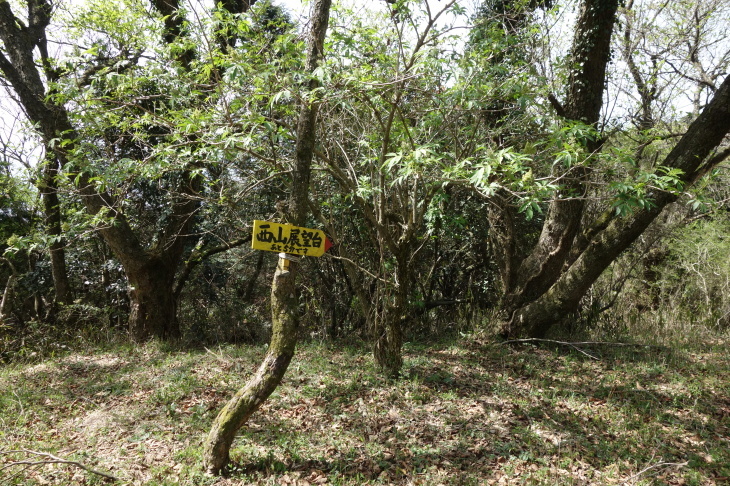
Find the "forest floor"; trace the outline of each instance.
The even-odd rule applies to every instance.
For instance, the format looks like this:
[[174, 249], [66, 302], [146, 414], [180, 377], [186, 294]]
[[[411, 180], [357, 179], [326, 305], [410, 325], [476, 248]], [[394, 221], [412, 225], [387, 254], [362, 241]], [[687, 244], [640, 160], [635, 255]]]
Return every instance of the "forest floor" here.
[[[205, 350], [181, 350], [158, 344], [136, 347], [124, 346], [73, 353], [29, 363], [0, 364], [0, 485], [143, 485], [340, 484], [457, 485], [546, 484], [713, 485], [730, 484], [730, 344], [721, 340], [682, 350], [637, 346], [582, 346], [581, 350], [520, 344], [512, 347], [470, 336], [448, 342], [406, 345], [403, 377], [396, 382], [379, 377], [367, 349], [311, 343], [302, 345], [280, 388], [240, 433], [232, 451], [233, 464], [225, 478], [208, 477], [200, 470], [202, 441], [217, 411], [256, 368], [266, 349], [261, 346], [228, 346]], [[69, 463], [55, 462], [55, 458], [78, 463], [118, 479], [113, 481]]]

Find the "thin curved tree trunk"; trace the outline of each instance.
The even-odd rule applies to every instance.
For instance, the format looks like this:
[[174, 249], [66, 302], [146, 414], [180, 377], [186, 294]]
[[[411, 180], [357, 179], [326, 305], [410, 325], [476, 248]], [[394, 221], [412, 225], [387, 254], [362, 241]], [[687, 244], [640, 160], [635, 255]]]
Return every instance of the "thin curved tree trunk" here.
[[226, 404], [214, 421], [205, 443], [203, 457], [205, 470], [211, 474], [219, 474], [230, 461], [230, 449], [238, 431], [259, 408], [279, 385], [293, 357], [296, 345], [299, 325], [295, 284], [297, 270], [295, 265], [287, 270], [283, 265], [284, 261], [280, 260], [272, 284], [272, 336], [268, 351], [256, 374]]
[[[295, 288], [298, 262], [280, 258], [272, 284], [271, 298], [272, 318], [272, 336], [268, 351], [257, 373], [234, 396], [224, 407], [214, 421], [204, 445], [203, 461], [206, 471], [212, 474], [219, 474], [230, 461], [230, 449], [237, 432], [278, 386], [292, 360], [298, 337], [299, 326], [298, 301]], [[310, 176], [316, 135], [315, 131], [318, 111], [318, 102], [302, 103], [297, 127], [296, 156], [289, 207], [291, 224], [303, 226], [307, 220]], [[331, 0], [316, 0], [313, 5], [312, 25], [308, 43], [306, 70], [310, 73], [315, 71], [322, 56], [324, 41], [328, 25]], [[309, 89], [317, 88], [317, 80], [310, 80]]]

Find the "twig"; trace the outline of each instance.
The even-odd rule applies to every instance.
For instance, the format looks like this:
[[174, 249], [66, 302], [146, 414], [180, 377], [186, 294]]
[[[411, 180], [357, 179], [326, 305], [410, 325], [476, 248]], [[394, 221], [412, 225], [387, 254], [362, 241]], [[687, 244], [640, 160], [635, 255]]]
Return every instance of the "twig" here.
[[546, 339], [538, 338], [527, 338], [523, 339], [517, 339], [504, 341], [500, 344], [506, 345], [504, 344], [530, 343], [541, 342], [567, 346], [594, 360], [600, 359], [578, 347], [579, 346], [599, 345], [604, 346], [615, 346], [638, 347], [652, 347], [662, 349], [662, 346], [629, 343], [611, 342], [594, 342], [590, 341], [582, 342], [570, 342]]
[[374, 274], [358, 264], [358, 263], [348, 258], [327, 253], [326, 255], [331, 258], [337, 260], [343, 261], [353, 265], [353, 267], [375, 279], [388, 284], [389, 281], [385, 279]]
[[34, 451], [26, 449], [20, 450], [0, 451], [0, 455], [13, 454], [19, 454], [23, 453], [47, 458], [47, 460], [33, 461], [28, 460], [11, 462], [1, 467], [0, 466], [0, 471], [15, 466], [24, 466], [29, 467], [48, 464], [64, 464], [76, 466], [88, 472], [114, 481], [118, 481], [118, 478], [109, 474], [91, 468], [79, 462], [64, 459], [49, 453]]
[[688, 465], [688, 462], [678, 463], [661, 462], [647, 467], [635, 474], [630, 477], [625, 481], [621, 484], [628, 484], [636, 479], [640, 476], [652, 469], [663, 467], [671, 467], [669, 466], [683, 467]]
[[222, 354], [218, 353], [217, 353], [206, 347], [204, 347], [205, 351], [215, 357], [216, 359], [225, 363], [230, 363], [232, 360], [231, 356], [227, 357]]
[[564, 345], [573, 346], [606, 346], [629, 347], [645, 347], [661, 349], [665, 349], [665, 346], [647, 344], [637, 343], [607, 342], [601, 341], [568, 342], [538, 338], [526, 338], [522, 339], [517, 339], [504, 341], [499, 344], [527, 343], [532, 342], [544, 342]]
[[598, 360], [599, 358], [577, 347], [577, 343], [573, 343], [553, 340], [546, 339], [532, 338], [526, 339], [520, 339], [505, 341], [500, 344], [524, 343], [537, 342], [545, 342], [567, 346], [572, 348], [582, 354], [594, 360]]

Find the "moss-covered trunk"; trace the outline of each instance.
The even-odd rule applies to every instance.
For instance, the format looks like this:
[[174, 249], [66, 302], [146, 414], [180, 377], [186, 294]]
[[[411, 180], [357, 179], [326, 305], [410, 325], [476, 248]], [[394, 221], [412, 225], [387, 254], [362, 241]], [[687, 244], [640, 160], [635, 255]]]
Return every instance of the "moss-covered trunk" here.
[[[504, 329], [506, 336], [519, 336], [542, 337], [552, 326], [577, 310], [580, 300], [605, 269], [642, 234], [666, 206], [677, 199], [677, 194], [661, 191], [653, 200], [653, 207], [638, 211], [629, 217], [600, 216], [582, 233], [574, 245], [575, 255], [550, 288], [537, 298], [516, 309]], [[730, 155], [730, 149], [711, 155], [730, 131], [730, 76], [717, 90], [711, 101], [660, 165], [681, 169], [683, 185], [689, 186]]]
[[273, 321], [271, 342], [267, 353], [255, 376], [246, 383], [224, 407], [216, 418], [205, 442], [204, 459], [204, 466], [207, 472], [217, 475], [229, 462], [229, 451], [237, 432], [258, 409], [277, 387], [281, 381], [294, 354], [298, 332], [297, 302], [295, 288], [297, 262], [290, 263], [288, 270], [284, 268], [286, 261], [281, 258], [272, 283], [272, 317]]
[[[490, 217], [502, 236], [500, 243], [505, 247], [505, 255], [498, 260], [506, 290], [501, 309], [506, 320], [501, 332], [505, 335], [531, 333], [520, 322], [510, 319], [516, 311], [540, 298], [559, 279], [573, 248], [573, 242], [580, 232], [585, 205], [584, 197], [590, 171], [583, 163], [565, 169], [559, 166], [554, 169], [566, 172], [553, 174], [564, 179], [565, 187], [562, 192], [574, 196], [566, 199], [558, 198], [550, 202], [540, 235], [535, 245], [517, 266], [514, 252], [516, 232], [514, 226], [505, 231], [500, 226], [515, 224], [506, 218], [510, 213]], [[569, 57], [572, 65], [567, 83], [564, 104], [557, 108], [558, 114], [568, 120], [577, 121], [598, 127], [605, 85], [606, 69], [611, 57], [611, 41], [619, 0], [584, 0], [577, 21], [574, 40]], [[588, 161], [600, 150], [600, 142], [588, 139], [584, 141], [585, 154]]]
[[[272, 337], [266, 357], [255, 375], [225, 406], [214, 421], [204, 447], [204, 469], [211, 474], [219, 474], [229, 461], [230, 448], [237, 432], [277, 387], [284, 375], [293, 356], [298, 337], [299, 320], [298, 315], [298, 301], [296, 293], [296, 279], [298, 263], [280, 256], [272, 284], [271, 298], [272, 318]], [[308, 212], [310, 175], [316, 137], [315, 133], [319, 103], [314, 100], [301, 106], [297, 126], [296, 156], [289, 202], [289, 222], [297, 226], [305, 226]], [[322, 56], [324, 40], [328, 24], [331, 0], [316, 0], [311, 8], [313, 12], [308, 45], [306, 67], [307, 72], [314, 72]], [[318, 87], [317, 80], [311, 79], [308, 88], [312, 91]]]

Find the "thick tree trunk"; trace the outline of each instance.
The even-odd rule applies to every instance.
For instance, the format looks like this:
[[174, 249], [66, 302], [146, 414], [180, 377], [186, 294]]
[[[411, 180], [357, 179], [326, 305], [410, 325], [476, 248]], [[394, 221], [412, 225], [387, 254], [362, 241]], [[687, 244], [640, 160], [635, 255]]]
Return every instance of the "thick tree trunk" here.
[[[211, 474], [219, 474], [229, 461], [229, 451], [236, 433], [279, 385], [292, 359], [298, 338], [299, 322], [296, 288], [297, 263], [281, 257], [273, 279], [271, 295], [272, 321], [272, 337], [267, 354], [257, 373], [226, 405], [214, 421], [204, 446], [203, 462], [205, 470]], [[319, 103], [314, 102], [302, 104], [297, 125], [296, 158], [289, 204], [290, 222], [296, 226], [304, 226], [308, 212], [310, 174], [316, 137], [315, 133]], [[306, 69], [310, 74], [316, 69], [322, 56], [325, 36], [328, 25], [331, 0], [315, 0], [312, 7], [313, 14], [307, 52]], [[317, 88], [317, 82], [313, 79], [309, 85], [310, 90]]]
[[[513, 274], [502, 277], [509, 285], [501, 307], [507, 320], [519, 309], [543, 295], [558, 279], [571, 252], [575, 238], [580, 232], [585, 203], [583, 198], [588, 171], [583, 164], [569, 168], [562, 178], [566, 181], [563, 193], [570, 195], [571, 199], [557, 199], [550, 203], [541, 233], [536, 245], [518, 266], [512, 264]], [[599, 121], [605, 82], [606, 67], [610, 59], [610, 41], [620, 0], [584, 0], [578, 21], [570, 57], [573, 68], [570, 72], [564, 106], [559, 107], [560, 115], [568, 119], [594, 125]], [[520, 323], [512, 318], [502, 330], [504, 334], [515, 332], [522, 333], [525, 329], [519, 329]], [[586, 157], [590, 158], [601, 147], [597, 141], [587, 140], [585, 144]]]
[[[99, 191], [97, 185], [91, 182], [91, 175], [83, 170], [72, 179], [78, 186], [77, 191], [88, 213], [94, 216], [103, 210], [112, 223], [99, 229], [101, 235], [122, 264], [132, 287], [130, 293], [131, 302], [130, 331], [134, 340], [141, 341], [150, 337], [171, 338], [179, 334], [175, 313], [175, 304], [172, 279], [184, 253], [184, 244], [188, 237], [197, 205], [200, 179], [184, 171], [178, 191], [182, 194], [171, 202], [172, 214], [169, 221], [158, 234], [157, 243], [145, 248], [125, 216], [118, 209], [118, 202], [107, 193]], [[43, 80], [58, 80], [58, 73], [49, 57], [45, 30], [50, 23], [52, 4], [49, 0], [28, 0], [27, 26], [14, 15], [10, 3], [0, 0], [0, 40], [4, 46], [0, 53], [0, 70], [5, 81], [12, 86], [29, 119], [36, 125], [47, 147], [53, 147], [57, 163], [65, 168], [77, 147], [78, 135], [64, 106], [53, 104]], [[178, 0], [153, 0], [153, 4], [165, 17], [164, 39], [170, 44], [185, 36], [185, 22]], [[43, 181], [51, 188], [43, 194], [50, 215], [58, 207], [57, 194], [54, 188], [55, 174], [46, 174]], [[64, 276], [63, 247], [57, 242], [51, 252], [55, 280]], [[185, 66], [195, 56], [194, 48], [184, 48], [177, 59]], [[58, 280], [56, 289], [66, 300], [70, 294], [63, 281]], [[41, 54], [42, 76], [35, 58], [36, 47]], [[50, 220], [51, 226], [57, 225], [60, 235], [60, 220]]]
[[[561, 272], [555, 284], [546, 292], [527, 304], [515, 310], [505, 329], [507, 335], [541, 337], [556, 323], [577, 310], [580, 300], [605, 269], [642, 234], [667, 205], [676, 200], [677, 196], [670, 193], [660, 193], [653, 199], [654, 207], [640, 211], [626, 218], [600, 216], [584, 233], [586, 241], [577, 249], [575, 258], [569, 266]], [[730, 155], [729, 149], [713, 157], [709, 156], [730, 132], [730, 76], [728, 76], [715, 94], [712, 100], [660, 165], [683, 170], [682, 180], [688, 186]]]
[[143, 266], [127, 268], [127, 275], [129, 282], [130, 312], [128, 325], [131, 338], [137, 342], [144, 342], [153, 337], [164, 339], [170, 339], [179, 338], [180, 332], [176, 312], [176, 301], [173, 289], [176, 265], [170, 269], [162, 260], [155, 258], [150, 258]]

